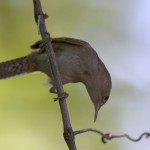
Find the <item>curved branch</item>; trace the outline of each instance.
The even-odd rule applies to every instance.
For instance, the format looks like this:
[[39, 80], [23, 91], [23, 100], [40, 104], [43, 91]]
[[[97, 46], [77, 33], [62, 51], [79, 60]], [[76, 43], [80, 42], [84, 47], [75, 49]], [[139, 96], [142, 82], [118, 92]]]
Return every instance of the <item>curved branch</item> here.
[[135, 139], [131, 137], [127, 134], [117, 135], [112, 135], [108, 133], [104, 133], [101, 131], [95, 129], [89, 128], [86, 129], [75, 131], [74, 132], [75, 135], [80, 134], [87, 132], [93, 132], [98, 134], [102, 136], [101, 139], [101, 140], [104, 144], [107, 143], [108, 140], [111, 140], [117, 138], [126, 138], [133, 142], [137, 142], [141, 140], [141, 139], [145, 137], [145, 138], [149, 138], [150, 137], [150, 133], [149, 132], [145, 132], [141, 134], [138, 138], [135, 138]]

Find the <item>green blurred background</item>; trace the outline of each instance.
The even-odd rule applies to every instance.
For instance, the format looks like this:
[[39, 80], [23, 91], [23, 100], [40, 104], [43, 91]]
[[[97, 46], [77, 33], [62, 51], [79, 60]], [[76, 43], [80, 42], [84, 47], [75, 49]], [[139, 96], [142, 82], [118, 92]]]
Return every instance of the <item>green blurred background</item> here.
[[[150, 36], [150, 2], [147, 0], [138, 0], [140, 1], [130, 0], [125, 1], [119, 0], [78, 0], [74, 1], [66, 0], [42, 0], [43, 10], [50, 16], [46, 21], [48, 29], [52, 37], [58, 37], [62, 36], [78, 38], [89, 42], [101, 58], [105, 63], [112, 76], [113, 86], [111, 96], [109, 100], [99, 113], [98, 119], [96, 123], [93, 122], [94, 116], [94, 109], [86, 90], [82, 84], [69, 84], [64, 86], [69, 95], [67, 102], [73, 128], [75, 130], [92, 127], [107, 132], [114, 134], [129, 133], [131, 136], [136, 137], [143, 132], [150, 130], [150, 120], [148, 116], [150, 103], [149, 101], [150, 95], [149, 91], [150, 85], [150, 79], [149, 75], [150, 67], [149, 50], [150, 46], [149, 42]], [[49, 87], [42, 85], [48, 77], [41, 73], [33, 73], [5, 80], [0, 80], [0, 150], [47, 150], [51, 149], [60, 150], [66, 150], [67, 147], [63, 139], [62, 121], [58, 103], [54, 103], [52, 99], [57, 96], [53, 94], [49, 94]], [[37, 33], [37, 28], [33, 18], [33, 8], [32, 1], [14, 0], [0, 0], [0, 62], [26, 55], [31, 52], [29, 46], [41, 37]], [[125, 139], [119, 139], [108, 142], [106, 145], [102, 144], [99, 136], [92, 133], [88, 133], [76, 136], [76, 145], [79, 150], [130, 150], [149, 150], [150, 145], [149, 140], [143, 140], [138, 143], [133, 143]]]

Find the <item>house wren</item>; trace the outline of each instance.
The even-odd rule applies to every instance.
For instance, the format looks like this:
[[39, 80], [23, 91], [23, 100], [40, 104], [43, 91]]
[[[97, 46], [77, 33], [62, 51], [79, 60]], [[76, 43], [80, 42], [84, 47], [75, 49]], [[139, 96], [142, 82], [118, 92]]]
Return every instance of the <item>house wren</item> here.
[[[94, 120], [96, 121], [99, 109], [101, 108], [101, 106], [105, 104], [109, 97], [111, 89], [111, 78], [109, 73], [104, 64], [100, 59], [97, 54], [91, 46], [86, 42], [78, 39], [68, 38], [53, 38], [52, 41], [52, 46], [54, 50], [61, 78], [63, 84], [81, 82], [85, 85], [91, 99], [94, 105], [95, 111], [95, 115]], [[33, 49], [37, 49], [39, 50], [34, 50], [33, 52], [26, 56], [0, 63], [0, 79], [8, 78], [17, 75], [25, 73], [28, 73], [36, 71], [40, 71], [48, 75], [50, 79], [50, 83], [54, 86], [51, 88], [51, 92], [55, 91], [54, 81], [53, 80], [49, 62], [47, 54], [45, 49], [41, 47], [42, 43], [42, 41], [38, 41], [30, 47]]]

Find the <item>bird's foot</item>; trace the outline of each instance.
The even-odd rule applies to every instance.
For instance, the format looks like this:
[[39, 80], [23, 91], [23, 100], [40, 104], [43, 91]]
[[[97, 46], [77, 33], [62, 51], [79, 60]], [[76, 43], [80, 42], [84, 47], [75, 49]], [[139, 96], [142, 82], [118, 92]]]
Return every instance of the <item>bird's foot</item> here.
[[56, 98], [53, 98], [55, 102], [56, 101], [59, 100], [63, 100], [67, 98], [68, 97], [68, 93], [64, 92], [61, 94], [61, 95]]

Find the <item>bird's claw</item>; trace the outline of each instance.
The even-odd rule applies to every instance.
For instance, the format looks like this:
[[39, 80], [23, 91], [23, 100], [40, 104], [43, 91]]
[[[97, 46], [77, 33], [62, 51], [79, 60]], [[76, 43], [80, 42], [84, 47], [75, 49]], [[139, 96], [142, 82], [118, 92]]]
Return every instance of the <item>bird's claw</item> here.
[[61, 94], [61, 95], [56, 98], [53, 98], [55, 102], [56, 101], [59, 100], [63, 100], [67, 98], [68, 97], [68, 93], [64, 92]]

